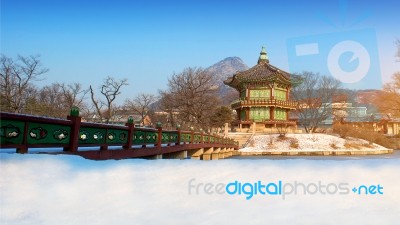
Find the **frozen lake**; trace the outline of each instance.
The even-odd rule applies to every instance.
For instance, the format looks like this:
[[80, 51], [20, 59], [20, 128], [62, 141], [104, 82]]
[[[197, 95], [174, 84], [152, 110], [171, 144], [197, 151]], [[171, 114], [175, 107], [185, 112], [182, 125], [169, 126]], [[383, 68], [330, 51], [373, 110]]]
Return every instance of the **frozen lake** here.
[[[313, 157], [280, 160], [256, 160], [244, 158], [214, 161], [179, 160], [149, 160], [137, 159], [98, 161], [86, 160], [77, 156], [32, 154], [24, 155], [2, 153], [0, 157], [0, 224], [14, 225], [33, 224], [147, 224], [206, 224], [330, 224], [334, 225], [373, 224], [397, 225], [400, 212], [400, 181], [399, 177], [400, 161], [397, 152], [394, 157], [357, 160], [327, 160], [308, 160]], [[255, 184], [268, 185], [268, 193], [256, 192]], [[281, 191], [281, 195], [273, 190], [274, 184]], [[352, 188], [358, 188], [353, 193]]]

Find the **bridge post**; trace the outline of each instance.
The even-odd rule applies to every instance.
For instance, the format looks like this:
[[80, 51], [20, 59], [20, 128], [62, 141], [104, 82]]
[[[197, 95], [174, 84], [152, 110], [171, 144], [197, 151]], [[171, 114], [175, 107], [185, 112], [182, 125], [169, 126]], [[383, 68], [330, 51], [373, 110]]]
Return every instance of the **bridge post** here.
[[177, 136], [177, 143], [176, 141], [175, 145], [180, 145], [181, 135], [181, 129], [179, 128], [181, 128], [179, 124], [177, 126], [176, 124]]
[[126, 124], [124, 125], [127, 126], [128, 126], [128, 131], [127, 144], [122, 147], [125, 149], [130, 149], [132, 146], [133, 142], [132, 138], [134, 133], [134, 121], [132, 116], [128, 117], [128, 120]]
[[218, 154], [219, 159], [224, 159], [225, 157], [226, 152], [226, 148], [225, 147], [221, 147], [220, 149], [219, 156]]
[[75, 106], [71, 108], [69, 117], [68, 115], [67, 118], [67, 119], [71, 121], [72, 123], [70, 135], [70, 139], [69, 146], [65, 148], [64, 147], [64, 151], [76, 152], [78, 149], [79, 136], [79, 132], [81, 124], [81, 118], [79, 115], [79, 108]]
[[161, 122], [157, 122], [156, 125], [156, 127], [158, 131], [157, 146], [156, 144], [157, 148], [161, 149], [162, 139], [162, 126]]
[[192, 159], [200, 160], [202, 155], [203, 155], [204, 151], [204, 148], [200, 148], [198, 149], [188, 150], [187, 153], [188, 156]]
[[211, 154], [211, 159], [214, 160], [218, 160], [219, 159], [219, 155], [221, 148], [219, 147], [215, 148], [214, 149], [214, 150]]
[[16, 153], [18, 153], [23, 154], [28, 153], [27, 141], [28, 129], [28, 124], [26, 121], [24, 125], [23, 138], [23, 143], [22, 141], [23, 145], [20, 147], [16, 148]]
[[203, 138], [204, 134], [203, 135], [203, 130], [201, 127], [200, 132], [201, 138], [200, 143], [203, 144], [204, 142]]
[[210, 148], [205, 148], [203, 149], [203, 153], [201, 157], [202, 160], [211, 160], [212, 154], [214, 150], [214, 148], [212, 147], [208, 147]]
[[191, 135], [190, 142], [188, 143], [193, 144], [194, 142], [194, 128], [192, 127], [190, 127]]

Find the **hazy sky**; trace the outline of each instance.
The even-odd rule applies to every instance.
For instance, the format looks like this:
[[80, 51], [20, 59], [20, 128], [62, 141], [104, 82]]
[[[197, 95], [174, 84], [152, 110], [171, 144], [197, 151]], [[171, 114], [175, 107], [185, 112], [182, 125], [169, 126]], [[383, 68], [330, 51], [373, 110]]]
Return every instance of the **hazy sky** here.
[[[40, 54], [44, 66], [50, 69], [41, 85], [54, 82], [81, 82], [86, 88], [91, 84], [98, 87], [104, 77], [109, 75], [119, 78], [128, 78], [130, 85], [122, 90], [125, 97], [133, 96], [140, 92], [156, 93], [158, 89], [165, 89], [167, 78], [174, 72], [179, 72], [189, 66], [207, 67], [227, 57], [238, 56], [249, 66], [253, 66], [257, 61], [261, 46], [265, 45], [272, 64], [290, 72], [300, 72], [297, 66], [292, 67], [288, 55], [290, 47], [288, 40], [301, 40], [305, 37], [317, 38], [316, 42], [330, 38], [331, 33], [344, 39], [348, 37], [341, 32], [358, 34], [359, 30], [369, 29], [374, 31], [376, 36], [370, 38], [366, 48], [370, 52], [371, 60], [377, 59], [379, 63], [375, 67], [374, 73], [378, 72], [385, 83], [395, 71], [400, 71], [400, 63], [395, 62], [395, 40], [400, 37], [400, 2], [391, 0], [377, 1], [242, 1], [117, 1], [103, 0], [96, 1], [72, 0], [65, 1], [45, 0], [26, 1], [16, 0], [1, 0], [1, 53], [11, 57]], [[326, 43], [319, 46], [322, 59], [327, 57], [323, 50], [333, 48]]]

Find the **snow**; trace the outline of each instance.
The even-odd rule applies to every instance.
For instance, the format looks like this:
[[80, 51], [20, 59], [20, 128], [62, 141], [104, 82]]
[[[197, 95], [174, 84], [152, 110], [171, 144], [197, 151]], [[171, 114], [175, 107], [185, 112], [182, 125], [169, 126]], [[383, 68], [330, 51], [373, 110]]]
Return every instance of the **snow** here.
[[[229, 159], [214, 161], [176, 160], [147, 160], [137, 159], [98, 161], [86, 160], [77, 156], [31, 154], [25, 155], [0, 153], [0, 224], [14, 225], [33, 224], [108, 224], [205, 224], [318, 224], [379, 224], [392, 225], [397, 224], [400, 213], [400, 181], [398, 171], [400, 171], [400, 159], [336, 160], [308, 160], [304, 159], [272, 160]], [[303, 182], [316, 182], [331, 183], [348, 182], [351, 187], [362, 185], [383, 185], [384, 195], [357, 195], [351, 192], [347, 195], [297, 195], [289, 196], [284, 200], [279, 196], [255, 196], [247, 201], [243, 195], [208, 195], [203, 192], [189, 194], [188, 182], [194, 178], [194, 184], [204, 183], [228, 183], [233, 181], [246, 182], [266, 181]]]
[[[324, 134], [287, 134], [285, 139], [279, 138], [279, 135], [260, 135], [254, 136], [248, 147], [239, 150], [245, 152], [258, 152], [291, 151], [303, 152], [324, 151], [348, 151], [350, 150], [355, 151], [359, 150], [363, 151], [386, 150], [388, 149], [384, 147], [374, 143], [370, 144], [364, 140], [354, 138], [350, 138], [344, 139], [336, 136]], [[297, 142], [298, 146], [295, 146]], [[347, 147], [345, 146], [347, 143]]]

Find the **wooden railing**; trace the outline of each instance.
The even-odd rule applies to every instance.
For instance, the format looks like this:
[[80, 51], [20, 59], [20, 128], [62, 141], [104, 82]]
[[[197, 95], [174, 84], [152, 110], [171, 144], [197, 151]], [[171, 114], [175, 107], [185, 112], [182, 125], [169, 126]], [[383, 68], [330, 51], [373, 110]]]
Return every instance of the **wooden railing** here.
[[[291, 120], [293, 119], [287, 120], [265, 120], [265, 119], [260, 122], [257, 123], [272, 124], [280, 124], [295, 125], [297, 124], [297, 120]], [[235, 120], [230, 123], [236, 125], [241, 124], [253, 124], [255, 121], [252, 119], [248, 120]]]
[[216, 135], [192, 131], [170, 130], [163, 130], [161, 124], [158, 122], [156, 128], [136, 128], [132, 119], [128, 119], [128, 121], [124, 126], [118, 125], [82, 122], [77, 109], [73, 109], [67, 120], [36, 116], [1, 112], [0, 117], [1, 149], [10, 148], [15, 148], [17, 153], [27, 153], [29, 148], [63, 148], [63, 152], [78, 153], [82, 147], [100, 147], [100, 150], [107, 150], [111, 146], [121, 146], [121, 150], [143, 148], [157, 148], [162, 151], [163, 146], [182, 145], [190, 144], [192, 147], [195, 143], [199, 145], [203, 144], [221, 146], [227, 146], [238, 149], [238, 143], [232, 139], [226, 138]]
[[231, 105], [232, 108], [237, 108], [249, 106], [268, 106], [283, 107], [287, 108], [294, 109], [297, 107], [298, 103], [294, 101], [289, 100], [285, 100], [275, 99], [273, 97], [269, 98], [260, 98], [254, 99], [250, 98], [249, 100], [245, 99], [238, 99], [232, 102]]

